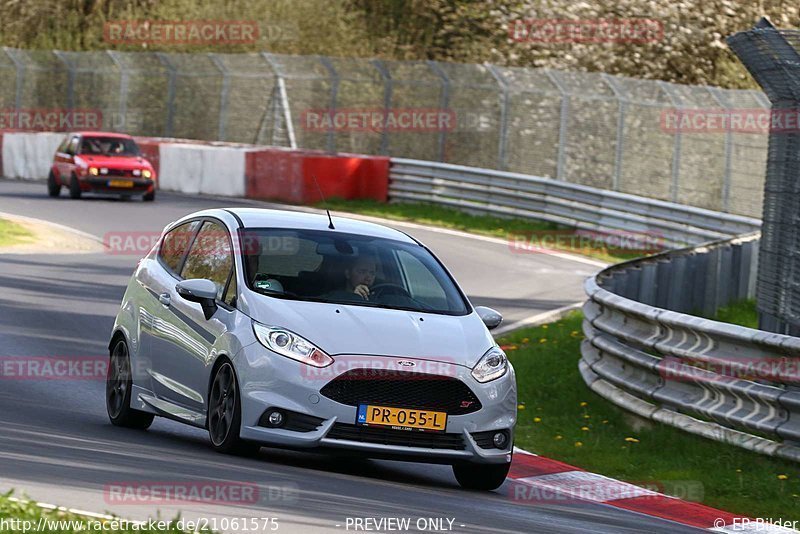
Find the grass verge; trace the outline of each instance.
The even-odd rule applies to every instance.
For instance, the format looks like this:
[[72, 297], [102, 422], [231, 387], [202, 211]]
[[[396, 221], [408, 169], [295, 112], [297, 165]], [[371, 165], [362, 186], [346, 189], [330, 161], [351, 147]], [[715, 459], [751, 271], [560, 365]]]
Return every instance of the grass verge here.
[[[549, 222], [518, 218], [502, 218], [489, 215], [475, 215], [441, 205], [426, 203], [384, 203], [368, 199], [348, 200], [333, 198], [327, 200], [327, 207], [332, 210], [379, 217], [394, 220], [407, 221], [469, 232], [509, 240], [510, 249], [514, 239], [522, 239], [521, 243], [535, 246], [539, 244], [547, 247], [585, 256], [612, 263], [634, 258], [643, 255], [642, 251], [628, 250], [606, 245], [599, 240], [577, 234], [574, 229]], [[324, 208], [326, 204], [318, 203], [315, 207]], [[528, 251], [519, 249], [520, 254]]]
[[[42, 507], [31, 501], [13, 499], [10, 492], [0, 495], [0, 532], [45, 532], [53, 534], [85, 534], [89, 532], [95, 532], [107, 534], [137, 533], [141, 534], [172, 533], [184, 533], [188, 531], [179, 529], [179, 517], [171, 521], [156, 519], [149, 521], [135, 523], [118, 518], [110, 519], [104, 519], [91, 517], [60, 510], [53, 510]], [[212, 532], [207, 530], [202, 532]]]
[[33, 242], [34, 238], [34, 234], [21, 225], [10, 221], [9, 220], [0, 218], [0, 247], [3, 247]]
[[725, 307], [719, 309], [714, 319], [720, 321], [750, 328], [758, 328], [758, 317], [755, 300], [752, 299], [735, 302]]
[[516, 370], [520, 405], [516, 436], [516, 446], [598, 473], [649, 487], [664, 488], [660, 491], [735, 513], [752, 516], [800, 520], [800, 465], [767, 457], [685, 433], [673, 428], [636, 419], [592, 392], [584, 383], [578, 371], [580, 352], [582, 313], [574, 312], [560, 321], [547, 325], [519, 330], [501, 338], [499, 342], [505, 349]]

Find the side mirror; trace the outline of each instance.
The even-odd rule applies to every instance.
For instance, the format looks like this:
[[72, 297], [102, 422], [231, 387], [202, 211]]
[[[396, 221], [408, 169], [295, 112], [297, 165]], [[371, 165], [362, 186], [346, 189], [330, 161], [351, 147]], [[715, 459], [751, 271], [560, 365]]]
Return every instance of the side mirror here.
[[490, 331], [500, 325], [503, 319], [502, 315], [498, 312], [488, 307], [482, 306], [476, 306], [475, 310], [486, 326]]
[[176, 292], [183, 298], [188, 301], [199, 303], [203, 309], [204, 315], [207, 320], [213, 316], [217, 309], [216, 300], [217, 292], [217, 288], [215, 283], [207, 279], [201, 279], [190, 279], [179, 282], [176, 286]]

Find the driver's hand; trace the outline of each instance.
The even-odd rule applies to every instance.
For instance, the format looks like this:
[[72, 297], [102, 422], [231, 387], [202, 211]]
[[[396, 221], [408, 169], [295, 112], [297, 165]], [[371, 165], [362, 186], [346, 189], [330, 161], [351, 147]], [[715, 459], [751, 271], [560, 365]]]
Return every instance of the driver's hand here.
[[369, 300], [369, 297], [370, 291], [368, 286], [364, 284], [359, 284], [359, 285], [355, 287], [354, 292], [366, 300]]

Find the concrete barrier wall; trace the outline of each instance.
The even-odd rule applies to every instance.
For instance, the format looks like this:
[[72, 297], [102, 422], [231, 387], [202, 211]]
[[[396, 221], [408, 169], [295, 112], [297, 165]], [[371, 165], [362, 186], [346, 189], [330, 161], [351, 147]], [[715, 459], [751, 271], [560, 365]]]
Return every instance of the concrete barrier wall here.
[[2, 153], [2, 169], [4, 177], [10, 178], [34, 180], [47, 178], [57, 148], [64, 138], [65, 134], [45, 132], [39, 133], [23, 133], [7, 133], [3, 134]]
[[245, 150], [237, 148], [182, 144], [162, 143], [159, 150], [160, 155], [159, 168], [159, 189], [192, 194], [203, 194], [241, 197], [245, 196]]

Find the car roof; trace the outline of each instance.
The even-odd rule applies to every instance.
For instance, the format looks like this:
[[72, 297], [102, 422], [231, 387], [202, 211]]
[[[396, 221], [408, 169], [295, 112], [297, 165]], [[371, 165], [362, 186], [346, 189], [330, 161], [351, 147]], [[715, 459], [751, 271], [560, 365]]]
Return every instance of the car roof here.
[[121, 138], [132, 139], [132, 136], [122, 133], [113, 132], [93, 131], [78, 131], [74, 132], [70, 132], [68, 135], [72, 136], [73, 135], [87, 136], [94, 137], [94, 136], [101, 137], [117, 137]]
[[390, 239], [411, 243], [418, 242], [403, 232], [375, 223], [343, 217], [334, 213], [331, 214], [335, 229], [329, 229], [329, 220], [327, 215], [323, 213], [314, 213], [303, 211], [298, 211], [256, 208], [247, 208], [238, 207], [224, 209], [228, 212], [235, 214], [242, 222], [244, 228], [284, 228], [318, 230], [353, 234]]

